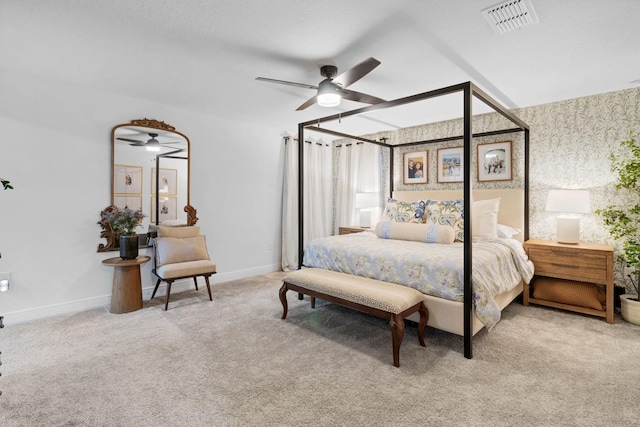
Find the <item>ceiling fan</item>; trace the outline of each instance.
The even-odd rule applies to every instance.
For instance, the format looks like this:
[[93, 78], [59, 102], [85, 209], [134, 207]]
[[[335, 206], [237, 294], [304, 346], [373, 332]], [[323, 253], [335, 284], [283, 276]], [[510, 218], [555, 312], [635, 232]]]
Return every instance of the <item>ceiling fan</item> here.
[[350, 69], [337, 76], [337, 67], [330, 65], [321, 66], [320, 73], [326, 79], [320, 82], [318, 86], [260, 77], [255, 78], [257, 80], [317, 90], [317, 94], [298, 107], [296, 111], [303, 110], [317, 102], [321, 106], [331, 107], [339, 105], [341, 98], [358, 102], [373, 104], [387, 102], [383, 99], [362, 93], [346, 89], [349, 86], [359, 80], [370, 72], [381, 63], [371, 56]]
[[170, 142], [160, 142], [155, 138], [159, 135], [156, 133], [147, 133], [151, 137], [147, 141], [118, 137], [115, 139], [130, 142], [130, 146], [146, 147], [148, 151], [159, 151], [161, 145], [172, 144], [180, 144], [180, 141]]

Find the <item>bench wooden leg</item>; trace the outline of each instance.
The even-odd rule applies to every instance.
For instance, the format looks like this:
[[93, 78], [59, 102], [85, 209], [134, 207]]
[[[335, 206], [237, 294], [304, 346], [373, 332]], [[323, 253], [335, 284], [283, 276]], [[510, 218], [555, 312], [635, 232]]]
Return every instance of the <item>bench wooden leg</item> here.
[[403, 318], [399, 315], [393, 314], [390, 321], [392, 336], [394, 366], [399, 368], [399, 350], [403, 339], [405, 326]]
[[426, 307], [423, 302], [422, 302], [418, 311], [420, 316], [420, 319], [418, 327], [418, 335], [419, 341], [421, 346], [426, 347], [424, 339], [424, 332], [428, 321], [429, 315], [428, 311]]
[[194, 276], [193, 278], [195, 285], [196, 291], [200, 290], [198, 289], [197, 276]]
[[310, 297], [311, 307], [312, 309], [315, 308], [316, 304], [316, 298], [314, 297]]
[[279, 297], [283, 307], [283, 313], [281, 317], [281, 319], [286, 319], [287, 314], [288, 310], [288, 306], [287, 302], [286, 295], [288, 288], [286, 283], [284, 283], [280, 289], [279, 292]]

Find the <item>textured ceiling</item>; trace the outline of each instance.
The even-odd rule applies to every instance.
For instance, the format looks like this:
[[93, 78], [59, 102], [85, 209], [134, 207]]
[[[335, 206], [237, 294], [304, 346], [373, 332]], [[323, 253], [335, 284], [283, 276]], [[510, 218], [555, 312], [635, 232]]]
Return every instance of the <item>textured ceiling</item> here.
[[[255, 81], [260, 76], [316, 85], [322, 80], [318, 70], [321, 65], [336, 65], [340, 73], [372, 55], [383, 64], [349, 88], [389, 100], [471, 80], [510, 109], [633, 87], [632, 81], [640, 78], [640, 0], [531, 0], [541, 23], [501, 36], [493, 32], [479, 11], [497, 2], [493, 0], [332, 0], [314, 1], [292, 0], [135, 0], [56, 0], [1, 0], [0, 5], [0, 37], [1, 67], [9, 70], [59, 80], [237, 120], [294, 130], [299, 122], [364, 106], [347, 100], [338, 108], [311, 107], [303, 112], [293, 111], [315, 91]], [[370, 132], [444, 118], [444, 108], [407, 111], [403, 114], [345, 120], [345, 131]]]

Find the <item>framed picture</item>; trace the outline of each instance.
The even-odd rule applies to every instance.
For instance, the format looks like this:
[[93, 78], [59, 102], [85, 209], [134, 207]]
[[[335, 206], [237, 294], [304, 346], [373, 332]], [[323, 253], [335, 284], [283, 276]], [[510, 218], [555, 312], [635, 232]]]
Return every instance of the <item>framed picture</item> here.
[[120, 165], [116, 164], [114, 167], [114, 193], [127, 194], [142, 194], [142, 167], [126, 165]]
[[[158, 223], [162, 223], [164, 221], [177, 219], [177, 197], [160, 196], [159, 201], [159, 219]], [[156, 222], [155, 196], [151, 196], [151, 222], [154, 223]]]
[[[177, 169], [172, 169], [160, 168], [158, 177], [159, 181], [159, 194], [164, 194], [173, 196], [177, 195]], [[156, 190], [156, 183], [155, 174], [156, 169], [152, 167], [151, 180], [151, 194], [155, 196]]]
[[428, 182], [428, 151], [417, 151], [415, 152], [408, 152], [403, 154], [403, 184], [423, 184]]
[[142, 209], [142, 196], [130, 196], [125, 194], [123, 195], [114, 195], [114, 205], [121, 209], [128, 208], [134, 210], [138, 210]]
[[512, 180], [512, 141], [506, 141], [502, 142], [482, 144], [477, 146], [478, 158], [478, 181], [497, 181]]
[[437, 149], [437, 183], [458, 182], [463, 182], [463, 147], [454, 147], [452, 148]]

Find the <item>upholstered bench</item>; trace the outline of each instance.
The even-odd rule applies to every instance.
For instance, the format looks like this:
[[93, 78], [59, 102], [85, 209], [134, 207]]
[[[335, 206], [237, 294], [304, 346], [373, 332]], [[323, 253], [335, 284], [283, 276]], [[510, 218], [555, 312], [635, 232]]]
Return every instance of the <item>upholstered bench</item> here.
[[283, 284], [279, 292], [279, 296], [283, 307], [282, 319], [286, 318], [288, 310], [286, 295], [288, 290], [311, 296], [311, 307], [315, 308], [315, 297], [379, 317], [390, 320], [392, 339], [394, 366], [399, 367], [399, 351], [404, 334], [404, 319], [411, 314], [419, 312], [418, 338], [421, 346], [425, 347], [424, 333], [428, 319], [428, 311], [423, 301], [423, 294], [412, 288], [368, 278], [316, 268], [305, 268], [288, 274], [283, 279]]

